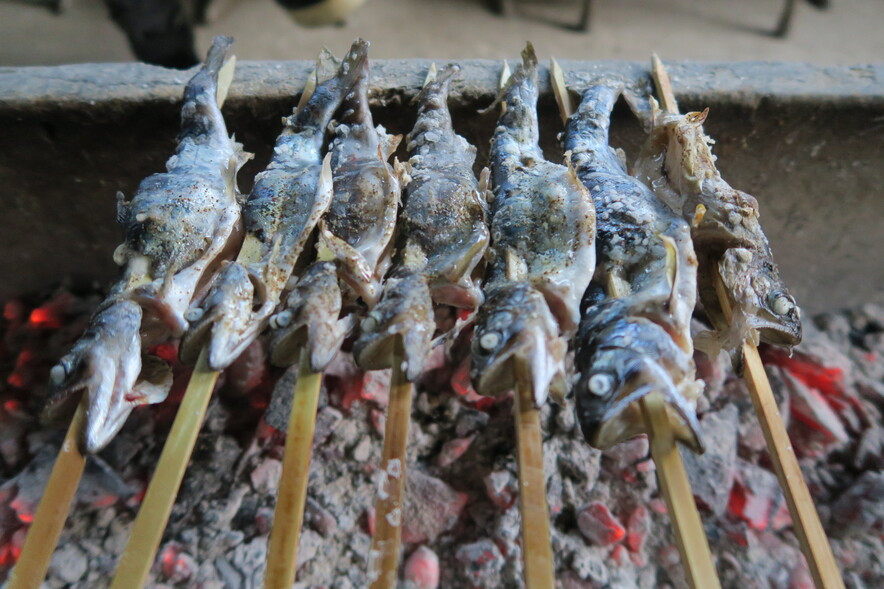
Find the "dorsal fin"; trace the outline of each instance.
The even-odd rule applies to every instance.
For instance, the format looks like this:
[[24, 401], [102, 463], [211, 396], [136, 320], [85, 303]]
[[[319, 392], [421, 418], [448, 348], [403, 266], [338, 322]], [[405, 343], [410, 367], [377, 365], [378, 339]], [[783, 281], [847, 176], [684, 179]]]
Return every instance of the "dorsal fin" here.
[[437, 76], [437, 68], [435, 62], [432, 62], [429, 68], [422, 87], [424, 88], [428, 85], [436, 80]]
[[233, 79], [236, 65], [236, 56], [230, 56], [221, 67], [218, 73], [216, 88], [216, 99], [219, 109], [223, 106]]
[[297, 112], [301, 111], [310, 99], [315, 91], [316, 87], [318, 84], [318, 69], [314, 69], [309, 75], [296, 108]]
[[568, 119], [573, 113], [573, 106], [571, 102], [571, 98], [564, 80], [564, 75], [562, 70], [555, 58], [551, 58], [550, 75], [550, 80], [562, 120], [566, 124]]
[[510, 248], [507, 248], [505, 253], [506, 273], [507, 280], [514, 281], [522, 280], [527, 275], [528, 271], [525, 261], [514, 251]]
[[660, 238], [664, 245], [666, 251], [665, 266], [668, 280], [671, 288], [670, 299], [670, 304], [674, 302], [673, 300], [676, 296], [676, 285], [678, 281], [679, 263], [677, 246], [674, 239], [667, 235], [660, 235]]

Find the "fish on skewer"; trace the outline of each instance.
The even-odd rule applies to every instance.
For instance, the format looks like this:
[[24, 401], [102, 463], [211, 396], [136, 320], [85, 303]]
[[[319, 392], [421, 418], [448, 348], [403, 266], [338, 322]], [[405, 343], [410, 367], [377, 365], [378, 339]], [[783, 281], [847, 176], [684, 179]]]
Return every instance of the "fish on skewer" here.
[[392, 166], [387, 161], [398, 146], [402, 136], [388, 136], [382, 126], [374, 127], [368, 99], [369, 71], [367, 62], [363, 61], [357, 71], [350, 71], [357, 78], [342, 106], [343, 113], [334, 126], [334, 138], [329, 148], [334, 189], [334, 197], [319, 224], [318, 250], [320, 259], [334, 260], [338, 266], [340, 275], [347, 287], [344, 292], [347, 300], [361, 298], [370, 308], [376, 304], [381, 292], [381, 280], [390, 266], [394, 232], [400, 199], [400, 182]]
[[[522, 55], [523, 61], [516, 69], [497, 101], [505, 106], [493, 135], [490, 153], [494, 191], [485, 302], [478, 312], [471, 350], [473, 383], [480, 394], [498, 395], [517, 387], [528, 387], [537, 406], [544, 402], [549, 392], [564, 396], [567, 389], [564, 365], [567, 341], [576, 331], [580, 316], [580, 301], [595, 269], [595, 211], [588, 191], [578, 178], [571, 164], [559, 165], [545, 160], [539, 145], [539, 130], [536, 107], [538, 92], [537, 58], [529, 43]], [[530, 382], [516, 382], [515, 375], [527, 376]]]
[[404, 206], [397, 225], [402, 237], [393, 275], [387, 279], [380, 302], [362, 321], [360, 338], [353, 344], [356, 362], [365, 369], [379, 369], [391, 366], [394, 337], [400, 335], [404, 340], [406, 378], [413, 382], [422, 371], [425, 359], [429, 356], [434, 328], [433, 303], [475, 309], [483, 300], [482, 292], [473, 279], [473, 272], [481, 261], [489, 241], [489, 230], [487, 225], [488, 169], [484, 169], [478, 182], [472, 170], [477, 150], [454, 131], [447, 103], [452, 79], [460, 70], [460, 66], [450, 65], [437, 78], [434, 65], [418, 98], [418, 117], [413, 129], [406, 139], [411, 159], [400, 167], [400, 175], [404, 180]]
[[401, 136], [388, 136], [382, 127], [374, 127], [368, 101], [369, 71], [367, 63], [352, 72], [356, 79], [342, 106], [343, 112], [340, 121], [334, 124], [335, 137], [329, 149], [334, 196], [319, 224], [317, 248], [318, 259], [301, 276], [283, 306], [272, 318], [271, 360], [280, 365], [295, 364], [302, 349], [308, 353], [311, 372], [318, 373], [324, 370], [356, 323], [356, 300], [360, 298], [369, 307], [376, 305], [381, 292], [381, 282], [390, 264], [392, 242], [400, 198], [399, 174], [386, 161], [401, 141]]
[[87, 395], [86, 419], [79, 443], [84, 452], [98, 452], [113, 438], [135, 406], [163, 402], [171, 386], [171, 368], [146, 352], [152, 345], [180, 335], [188, 323], [184, 317], [187, 305], [220, 260], [232, 254], [238, 246], [241, 234], [236, 172], [250, 156], [228, 134], [220, 110], [233, 75], [234, 58], [227, 56], [233, 39], [216, 36], [205, 64], [186, 85], [178, 149], [167, 163], [167, 172], [153, 175], [142, 181], [131, 202], [118, 201], [118, 218], [125, 231], [125, 240], [114, 253], [115, 261], [126, 266], [122, 280], [112, 287], [110, 294], [95, 313], [83, 336], [50, 372], [50, 399], [43, 413], [49, 418], [57, 414], [78, 391]]
[[593, 445], [603, 449], [648, 430], [638, 401], [655, 391], [666, 401], [667, 416], [676, 437], [695, 451], [702, 452], [703, 447], [694, 410], [695, 402], [702, 390], [702, 381], [696, 380], [689, 324], [696, 299], [696, 260], [687, 223], [668, 208], [644, 184], [627, 174], [622, 158], [609, 144], [610, 114], [621, 91], [618, 83], [600, 84], [587, 88], [575, 113], [567, 121], [563, 141], [580, 178], [592, 195], [597, 214], [597, 245], [598, 259], [593, 284], [587, 292], [586, 307], [577, 340], [575, 363], [579, 374], [575, 390], [578, 415], [585, 438]]
[[[731, 187], [721, 176], [715, 165], [716, 158], [711, 151], [712, 140], [704, 133], [703, 126], [709, 111], [681, 114], [662, 111], [652, 97], [651, 112], [651, 130], [635, 165], [634, 174], [651, 188], [657, 196], [691, 224], [691, 231], [699, 260], [698, 280], [700, 301], [716, 333], [698, 338], [697, 345], [715, 356], [722, 349], [737, 351], [745, 340], [756, 345], [759, 341], [791, 347], [801, 341], [800, 309], [784, 284], [761, 226], [758, 202], [754, 197]], [[727, 321], [715, 287], [718, 273], [721, 277], [733, 310], [732, 322]]]
[[182, 358], [193, 360], [206, 345], [209, 369], [218, 370], [230, 365], [257, 336], [269, 320], [317, 223], [332, 201], [332, 157], [322, 154], [325, 133], [332, 116], [366, 68], [367, 42], [359, 39], [353, 45], [335, 75], [317, 85], [309, 99], [291, 116], [284, 119], [284, 128], [277, 140], [271, 162], [257, 177], [243, 212], [247, 236], [238, 260], [227, 264], [219, 273], [206, 297], [187, 311], [192, 324], [182, 343]]
[[411, 157], [402, 167], [402, 174], [407, 180], [404, 189], [404, 206], [398, 223], [404, 235], [400, 267], [426, 275], [434, 302], [473, 310], [482, 303], [482, 294], [471, 275], [481, 261], [489, 241], [487, 203], [490, 197], [488, 168], [482, 170], [478, 183], [473, 172], [477, 149], [454, 132], [448, 102], [451, 80], [461, 71], [458, 65], [449, 65], [433, 80], [433, 71], [418, 97], [418, 116], [414, 127], [405, 140]]
[[177, 152], [166, 162], [167, 172], [152, 175], [142, 181], [132, 200], [127, 203], [118, 193], [118, 218], [125, 231], [125, 241], [114, 252], [114, 260], [125, 267], [124, 279], [112, 292], [112, 296], [131, 295], [146, 310], [142, 330], [149, 331], [157, 321], [175, 337], [181, 336], [188, 326], [185, 314], [202, 280], [220, 259], [234, 255], [241, 242], [240, 203], [236, 180], [237, 172], [251, 156], [228, 134], [220, 111], [230, 80], [223, 77], [232, 77], [233, 60], [226, 61], [233, 40], [228, 37], [216, 37], [203, 67], [188, 83], [185, 90], [181, 130]]

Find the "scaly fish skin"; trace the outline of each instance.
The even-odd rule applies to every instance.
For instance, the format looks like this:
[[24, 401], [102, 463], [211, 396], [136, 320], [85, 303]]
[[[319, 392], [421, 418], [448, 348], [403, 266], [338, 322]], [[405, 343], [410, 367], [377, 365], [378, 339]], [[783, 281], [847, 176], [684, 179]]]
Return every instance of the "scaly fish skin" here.
[[690, 321], [696, 299], [696, 261], [687, 223], [668, 208], [643, 183], [628, 175], [620, 155], [609, 145], [610, 114], [621, 91], [618, 84], [600, 84], [585, 90], [579, 107], [567, 124], [563, 140], [580, 178], [589, 190], [596, 205], [598, 237], [597, 242], [598, 259], [593, 290], [605, 293], [591, 302], [583, 317], [577, 340], [576, 365], [580, 380], [575, 390], [583, 433], [591, 444], [607, 447], [646, 431], [638, 401], [652, 391], [661, 394], [667, 403], [669, 417], [679, 439], [695, 450], [703, 449], [692, 408], [703, 387], [695, 377]]
[[492, 206], [491, 243], [484, 305], [479, 309], [471, 352], [473, 384], [479, 394], [496, 395], [515, 386], [530, 388], [536, 405], [544, 403], [549, 392], [562, 396], [566, 390], [564, 362], [568, 338], [575, 332], [579, 318], [579, 302], [592, 276], [595, 263], [595, 218], [593, 205], [587, 191], [577, 179], [572, 168], [547, 162], [540, 149], [537, 115], [537, 60], [530, 43], [522, 53], [523, 60], [501, 93], [505, 107], [492, 138], [490, 157], [495, 196]]
[[144, 330], [168, 331], [174, 337], [180, 336], [188, 326], [183, 316], [210, 265], [225, 254], [232, 255], [241, 238], [240, 215], [236, 177], [238, 170], [251, 156], [229, 137], [219, 107], [219, 72], [225, 63], [232, 39], [217, 36], [209, 52], [206, 63], [188, 83], [185, 90], [178, 150], [166, 163], [167, 172], [152, 175], [142, 181], [131, 202], [125, 203], [119, 194], [118, 217], [124, 229], [125, 239], [113, 255], [118, 264], [126, 266], [125, 280], [115, 289], [114, 296], [120, 296], [134, 285], [139, 285], [132, 294], [146, 310]]
[[389, 277], [385, 282], [382, 298], [363, 319], [360, 326], [360, 335], [353, 347], [354, 358], [359, 366], [366, 370], [389, 368], [394, 360], [394, 341], [397, 336], [403, 339], [404, 357], [400, 359], [403, 363], [402, 370], [409, 381], [415, 381], [421, 373], [426, 359], [430, 354], [435, 324], [432, 302], [426, 277], [416, 272], [405, 271], [400, 274]]
[[[240, 269], [232, 267], [213, 284], [211, 292], [188, 312], [198, 318], [182, 342], [182, 358], [194, 360], [202, 347], [209, 346], [208, 366], [214, 370], [223, 369], [236, 359], [264, 327], [278, 304], [298, 259], [317, 224], [332, 200], [331, 158], [322, 156], [324, 135], [331, 118], [366, 66], [368, 43], [360, 39], [355, 42], [335, 75], [319, 84], [304, 106], [291, 116], [284, 119], [284, 129], [278, 138], [270, 164], [258, 175], [243, 212], [247, 237], [245, 247], [256, 247], [249, 259], [236, 262]], [[243, 308], [244, 293], [251, 293], [253, 297]]]
[[387, 161], [398, 145], [402, 136], [388, 136], [382, 127], [374, 128], [368, 101], [369, 72], [367, 65], [360, 69], [357, 82], [343, 104], [344, 112], [335, 127], [335, 137], [330, 147], [334, 192], [334, 196], [326, 213], [320, 222], [319, 249], [338, 262], [341, 276], [352, 289], [356, 297], [361, 297], [371, 308], [377, 301], [381, 293], [380, 282], [390, 265], [391, 244], [400, 198], [400, 183], [392, 167]]
[[493, 285], [513, 278], [513, 260], [523, 267], [517, 272], [543, 294], [566, 337], [574, 333], [580, 318], [579, 305], [595, 266], [595, 210], [589, 194], [570, 166], [558, 165], [545, 160], [539, 145], [539, 134], [536, 107], [538, 93], [536, 59], [530, 45], [523, 54], [523, 63], [517, 69], [504, 93], [505, 107], [492, 138], [491, 163], [495, 197], [492, 206], [492, 241], [487, 282]]
[[[693, 239], [700, 258], [699, 291], [704, 308], [717, 333], [714, 340], [704, 338], [711, 353], [716, 354], [719, 347], [734, 351], [746, 340], [757, 344], [759, 336], [762, 341], [792, 347], [801, 341], [800, 310], [783, 282], [760, 224], [758, 203], [754, 197], [731, 187], [719, 174], [710, 146], [713, 142], [702, 130], [708, 111], [682, 115], [660, 111], [654, 102], [652, 106], [652, 130], [636, 163], [635, 174], [679, 214], [691, 222]], [[733, 320], [728, 323], [722, 310], [715, 287], [715, 273], [720, 273], [726, 290], [732, 299]]]
[[139, 330], [142, 320], [142, 308], [129, 299], [118, 299], [107, 302], [95, 313], [81, 338], [50, 372], [49, 400], [43, 414], [49, 418], [74, 395], [80, 392], [88, 396], [85, 424], [79, 442], [82, 452], [93, 453], [102, 449], [119, 431], [132, 409], [141, 405], [161, 402], [167, 395], [172, 383], [171, 370], [166, 366], [157, 370], [151, 365], [151, 375], [144, 374], [140, 383], [139, 376], [143, 371]]
[[270, 346], [271, 361], [276, 365], [288, 366], [297, 362], [303, 348], [309, 352], [309, 365], [312, 372], [322, 373], [339, 349], [344, 339], [353, 327], [352, 315], [339, 319], [342, 308], [342, 297], [335, 265], [330, 262], [315, 262], [299, 278], [280, 311], [271, 317], [272, 336]]
[[[480, 186], [472, 172], [477, 149], [454, 132], [447, 104], [451, 80], [460, 70], [459, 66], [450, 65], [436, 79], [426, 84], [418, 97], [418, 117], [413, 129], [406, 139], [410, 157], [405, 167], [408, 180], [404, 187], [404, 206], [399, 221], [403, 236], [401, 267], [423, 274], [427, 277], [434, 302], [464, 308], [475, 308], [482, 303], [482, 292], [470, 277], [487, 249], [489, 238], [486, 186]], [[487, 180], [487, 171], [482, 176]]]

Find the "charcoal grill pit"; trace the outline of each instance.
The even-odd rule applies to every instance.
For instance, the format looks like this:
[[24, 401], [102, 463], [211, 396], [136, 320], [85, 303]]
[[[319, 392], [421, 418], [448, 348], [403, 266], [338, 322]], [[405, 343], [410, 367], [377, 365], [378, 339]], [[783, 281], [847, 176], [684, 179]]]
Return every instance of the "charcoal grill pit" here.
[[[884, 199], [880, 198], [884, 179], [884, 67], [828, 68], [788, 64], [682, 64], [668, 66], [683, 111], [711, 108], [705, 127], [715, 139], [720, 170], [729, 183], [759, 198], [762, 220], [783, 275], [807, 315], [870, 303], [884, 304], [884, 268], [876, 253], [884, 250]], [[189, 74], [134, 63], [30, 68], [0, 68], [0, 124], [8, 145], [0, 154], [0, 277], [0, 303], [68, 280], [72, 285], [107, 284], [118, 276], [110, 255], [121, 239], [114, 217], [116, 190], [131, 195], [141, 178], [160, 170], [175, 144], [182, 88]], [[251, 579], [260, 580], [263, 562], [250, 562], [266, 541], [266, 521], [272, 502], [275, 452], [270, 444], [251, 457], [225, 431], [224, 419], [215, 414], [216, 425], [203, 434], [194, 474], [187, 477], [159, 558], [175, 566], [156, 571], [156, 578], [174, 585], [174, 567], [210, 567], [226, 586], [249, 586]], [[517, 534], [518, 522], [511, 505], [512, 461], [485, 465], [484, 454], [502, 460], [513, 437], [507, 402], [489, 411], [491, 431], [459, 459], [455, 447], [440, 448], [441, 443], [477, 434], [465, 425], [471, 419], [452, 401], [424, 393], [416, 401], [417, 438], [412, 458], [435, 461], [418, 469], [453, 484], [457, 492], [445, 499], [473, 524], [453, 530], [471, 542], [466, 548], [444, 538], [432, 544], [446, 568], [470, 566], [487, 552], [504, 563], [498, 571], [481, 576], [510, 586], [520, 569], [519, 554], [500, 554], [500, 545], [472, 532], [491, 522]], [[567, 504], [568, 497], [586, 498], [585, 493], [562, 487], [600, 479], [611, 488], [612, 510], [631, 537], [605, 557], [611, 571], [585, 570], [601, 553], [558, 535], [553, 550], [565, 557], [567, 587], [585, 587], [588, 579], [616, 578], [614, 560], [628, 561], [637, 586], [651, 586], [655, 579], [679, 583], [677, 556], [662, 550], [662, 570], [648, 564], [647, 549], [631, 550], [650, 516], [652, 533], [668, 539], [664, 515], [640, 507], [652, 493], [653, 468], [634, 443], [600, 459], [597, 451], [576, 449], [580, 436], [565, 432], [568, 409], [546, 409], [543, 424], [553, 432], [546, 453], [559, 478], [551, 483], [551, 495], [567, 502], [554, 515], [558, 528], [580, 529], [581, 505]], [[266, 165], [283, 116], [292, 110], [313, 62], [257, 63], [241, 63], [224, 109], [229, 130], [257, 156], [240, 174], [241, 190], [247, 193], [254, 175]], [[347, 414], [336, 401], [323, 398], [324, 419], [336, 419], [330, 439], [340, 439], [315, 455], [314, 462], [339, 460], [348, 464], [318, 477], [324, 489], [349, 502], [372, 504], [371, 475], [362, 472], [379, 461], [378, 407], [362, 400]], [[476, 114], [495, 97], [501, 62], [467, 60], [452, 92], [451, 108], [456, 130], [479, 148], [478, 167], [485, 165], [496, 114]], [[417, 113], [409, 102], [422, 84], [429, 60], [381, 60], [372, 62], [375, 121], [394, 133], [408, 133]], [[337, 528], [323, 532], [326, 504], [308, 508], [307, 554], [324, 554], [323, 544], [354, 532], [352, 549], [342, 560], [362, 569], [369, 521], [371, 512], [350, 506], [335, 515]], [[646, 64], [562, 61], [569, 87], [579, 90], [597, 75], [620, 74], [636, 87], [651, 87]], [[552, 160], [562, 157], [555, 137], [562, 125], [542, 66], [540, 109], [543, 146]], [[634, 156], [644, 137], [638, 124], [623, 104], [615, 114], [612, 142]], [[769, 471], [741, 465], [739, 492], [749, 498], [765, 494]], [[206, 505], [239, 536], [232, 538], [202, 521], [209, 533], [187, 533], [203, 517]], [[108, 516], [93, 507], [88, 516], [76, 518], [66, 535], [88, 537], [91, 524]], [[241, 460], [244, 468], [233, 477], [212, 474], [214, 460]], [[633, 476], [641, 489], [631, 504], [613, 479]], [[729, 537], [711, 537], [715, 549], [746, 537], [742, 528], [717, 531]], [[111, 571], [121, 544], [101, 557], [92, 554], [82, 557]], [[732, 560], [737, 563], [765, 551], [757, 537]], [[745, 581], [726, 558], [722, 580], [729, 587]], [[735, 419], [720, 396], [712, 408], [717, 421]], [[240, 546], [217, 556], [204, 543], [238, 541]], [[143, 464], [154, 462], [161, 440], [146, 443]], [[113, 508], [128, 526], [138, 504]], [[203, 482], [234, 494], [228, 498], [199, 491]], [[160, 408], [144, 408], [137, 420], [142, 428]], [[333, 476], [349, 476], [356, 491], [343, 490]], [[3, 495], [0, 491], [0, 561], [3, 555]], [[126, 427], [121, 444], [134, 444], [134, 427]], [[427, 492], [448, 493], [427, 476]], [[90, 541], [64, 550], [65, 557], [88, 548]], [[846, 540], [835, 548], [840, 562], [851, 545]], [[828, 497], [836, 510], [847, 511], [846, 501]], [[191, 571], [177, 586], [185, 586], [202, 573]], [[740, 398], [740, 414], [749, 413], [747, 396]], [[795, 572], [794, 549], [783, 557]], [[89, 586], [90, 572], [84, 572], [77, 586]], [[585, 457], [588, 464], [569, 464], [575, 455]], [[489, 478], [459, 484], [481, 472]], [[865, 481], [856, 494], [879, 483]], [[741, 395], [738, 383], [723, 387]], [[52, 583], [63, 580], [56, 565]], [[453, 463], [439, 467], [443, 453]], [[799, 407], [805, 417], [814, 407]], [[115, 540], [126, 537], [118, 526]]]

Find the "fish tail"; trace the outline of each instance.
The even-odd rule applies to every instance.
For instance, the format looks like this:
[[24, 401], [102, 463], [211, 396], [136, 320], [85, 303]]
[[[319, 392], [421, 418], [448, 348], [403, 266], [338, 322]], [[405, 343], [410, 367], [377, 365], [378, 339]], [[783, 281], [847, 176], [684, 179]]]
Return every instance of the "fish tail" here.
[[526, 116], [534, 119], [536, 125], [536, 106], [538, 90], [537, 58], [532, 44], [528, 42], [522, 53], [522, 61], [504, 82], [502, 78], [502, 86], [498, 95], [493, 103], [480, 111], [480, 115], [490, 111], [500, 104], [504, 104], [504, 112], [501, 117], [500, 124], [515, 127], [524, 125], [522, 118]]
[[436, 73], [435, 64], [432, 64], [424, 84], [416, 99], [422, 105], [428, 103], [446, 105], [448, 100], [450, 89], [451, 81], [461, 70], [461, 66], [454, 64], [447, 65], [440, 73]]
[[[298, 111], [292, 122], [292, 126], [296, 131], [311, 129], [324, 132], [335, 112], [354, 87], [361, 83], [360, 94], [366, 94], [368, 75], [368, 50], [370, 43], [360, 38], [354, 41], [348, 53], [340, 63], [335, 74], [317, 84], [310, 97]], [[316, 75], [320, 76], [329, 69], [329, 64], [334, 62], [334, 58], [326, 52], [320, 56]]]
[[236, 58], [227, 55], [234, 40], [229, 37], [219, 36], [214, 39], [204, 64], [200, 69], [188, 82], [185, 88], [179, 142], [188, 137], [212, 137], [214, 141], [221, 145], [227, 145], [229, 141], [225, 124], [220, 111], [233, 78]]
[[577, 134], [587, 134], [601, 141], [608, 142], [611, 119], [611, 114], [615, 104], [622, 92], [622, 84], [604, 84], [589, 87], [582, 94], [580, 103], [572, 120]]
[[188, 83], [185, 92], [185, 101], [194, 101], [201, 102], [211, 100], [220, 108], [224, 101], [232, 76], [231, 66], [234, 60], [233, 56], [228, 55], [233, 43], [233, 38], [225, 36], [216, 36], [209, 50], [204, 64]]

